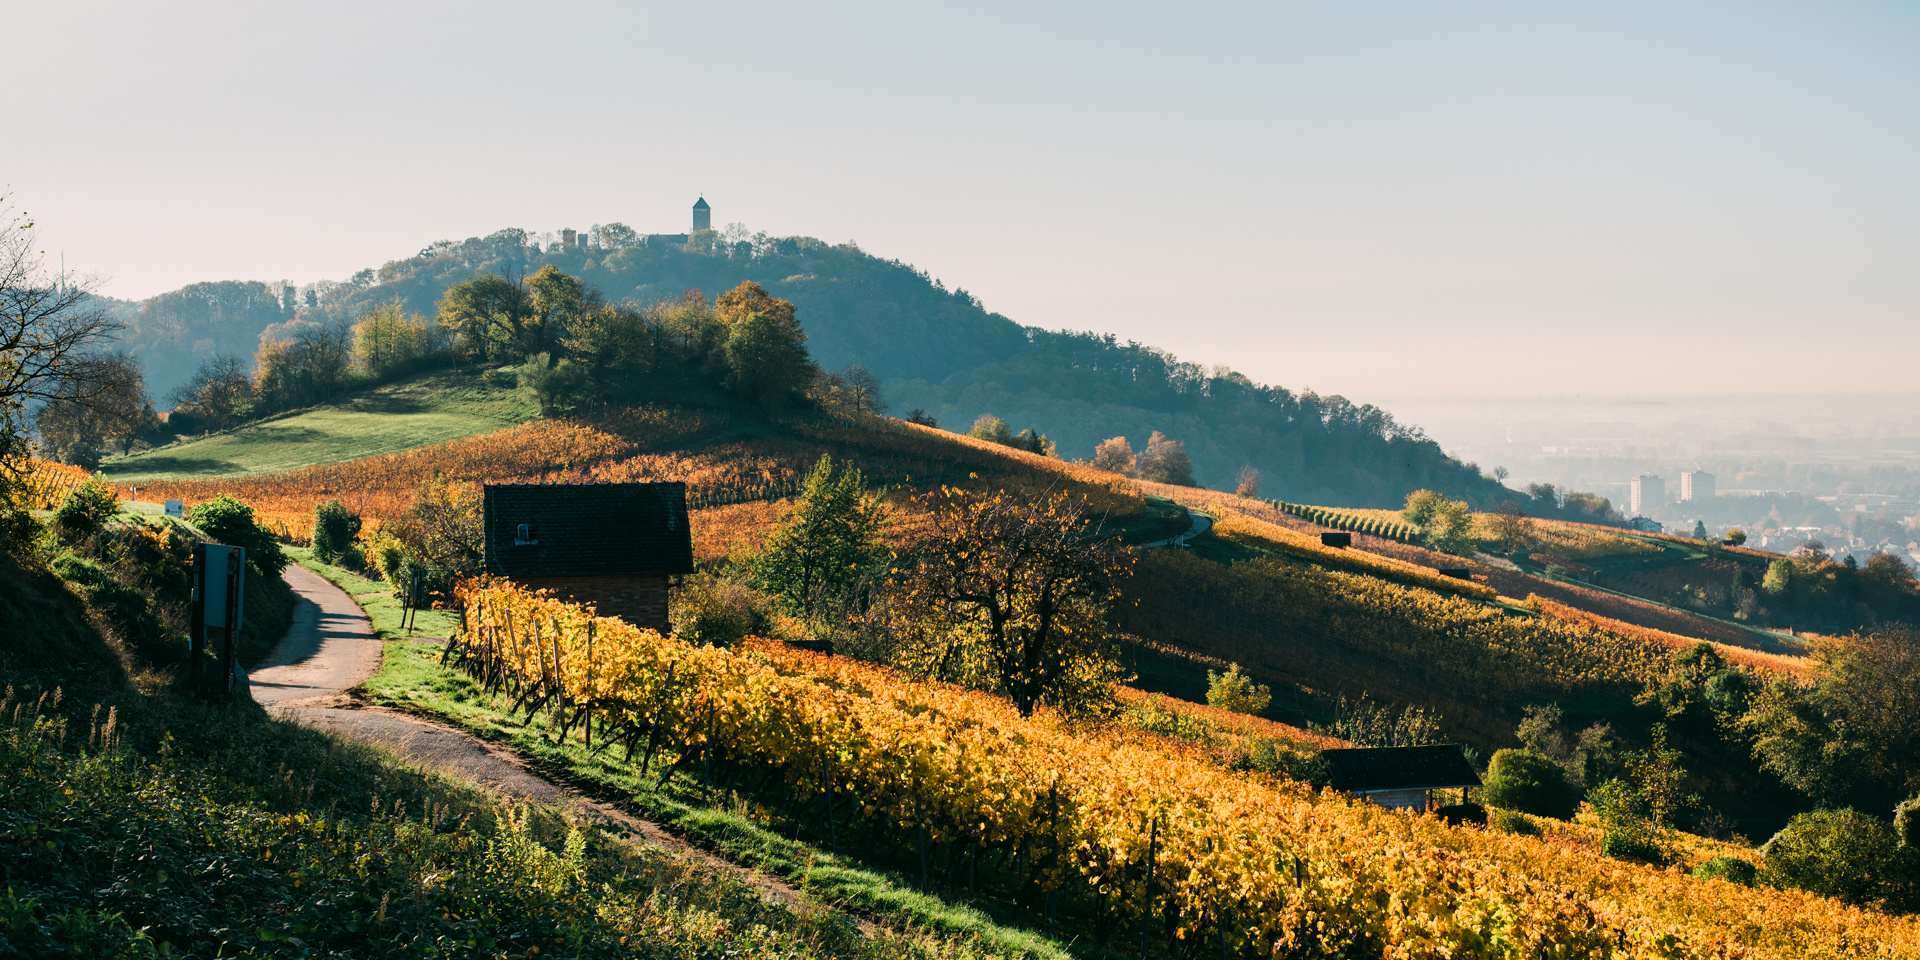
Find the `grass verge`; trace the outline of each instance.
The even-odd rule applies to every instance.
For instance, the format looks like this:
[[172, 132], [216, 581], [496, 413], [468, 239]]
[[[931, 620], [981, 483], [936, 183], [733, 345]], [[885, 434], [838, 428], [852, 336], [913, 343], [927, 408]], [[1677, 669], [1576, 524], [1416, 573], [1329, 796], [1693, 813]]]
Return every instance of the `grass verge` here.
[[392, 586], [383, 580], [370, 579], [354, 572], [318, 559], [309, 547], [287, 546], [284, 551], [301, 566], [321, 576], [351, 595], [369, 617], [376, 636], [382, 639], [401, 638], [409, 636], [446, 638], [457, 628], [456, 617], [447, 611], [422, 609], [414, 612], [409, 630], [405, 620], [407, 613], [400, 598], [394, 596]]

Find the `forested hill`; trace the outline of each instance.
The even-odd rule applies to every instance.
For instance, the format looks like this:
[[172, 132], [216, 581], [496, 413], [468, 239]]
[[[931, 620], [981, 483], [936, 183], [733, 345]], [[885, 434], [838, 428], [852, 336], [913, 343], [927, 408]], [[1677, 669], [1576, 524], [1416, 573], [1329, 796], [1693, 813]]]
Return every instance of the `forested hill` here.
[[[548, 262], [597, 286], [609, 300], [658, 301], [699, 289], [711, 296], [751, 279], [796, 305], [816, 361], [831, 369], [858, 362], [878, 376], [895, 413], [921, 407], [948, 428], [964, 430], [979, 415], [992, 412], [1018, 429], [1034, 427], [1055, 441], [1063, 458], [1088, 458], [1100, 440], [1124, 435], [1140, 450], [1155, 429], [1185, 443], [1200, 484], [1231, 490], [1243, 465], [1261, 471], [1261, 495], [1331, 505], [1398, 506], [1409, 491], [1426, 486], [1481, 504], [1503, 488], [1377, 408], [1254, 383], [1237, 373], [1182, 362], [1157, 349], [1093, 333], [1047, 332], [987, 311], [964, 290], [947, 288], [909, 265], [808, 238], [755, 238], [731, 244], [708, 232], [684, 246], [631, 245], [617, 250], [564, 247], [544, 252], [519, 230], [458, 242], [444, 241], [341, 284], [319, 284], [298, 296], [298, 307], [348, 319], [373, 304], [399, 299], [408, 310], [431, 314], [447, 285], [482, 271], [528, 275]], [[128, 333], [153, 359], [208, 353], [208, 336], [217, 328], [221, 350], [250, 354], [260, 329], [286, 319], [294, 294], [260, 284], [199, 284], [148, 301]], [[178, 380], [170, 369], [153, 371], [156, 392]], [[171, 330], [195, 343], [161, 344]], [[192, 314], [203, 307], [212, 323], [198, 323]]]

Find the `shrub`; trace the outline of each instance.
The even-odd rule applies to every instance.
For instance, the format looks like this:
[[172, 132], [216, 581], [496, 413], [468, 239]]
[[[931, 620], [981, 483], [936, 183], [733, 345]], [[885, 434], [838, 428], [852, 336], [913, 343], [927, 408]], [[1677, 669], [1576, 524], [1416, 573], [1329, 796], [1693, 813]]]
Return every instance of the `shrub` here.
[[748, 585], [735, 579], [707, 574], [697, 574], [690, 577], [672, 594], [670, 618], [675, 636], [694, 645], [730, 646], [751, 635], [764, 635], [769, 632], [770, 620], [767, 614], [765, 599]]
[[1726, 856], [1718, 856], [1702, 863], [1693, 870], [1694, 875], [1703, 878], [1720, 878], [1732, 883], [1750, 886], [1754, 884], [1757, 874], [1757, 868], [1751, 863], [1742, 859]]
[[1861, 906], [1885, 899], [1896, 890], [1901, 857], [1893, 825], [1852, 809], [1814, 811], [1797, 815], [1760, 849], [1765, 858], [1760, 878], [1769, 885], [1796, 888]]
[[244, 547], [249, 565], [265, 576], [277, 577], [289, 563], [275, 535], [255, 521], [253, 508], [229, 496], [221, 496], [198, 504], [188, 511], [187, 519], [195, 527], [218, 543]]
[[1490, 825], [1492, 829], [1498, 832], [1529, 836], [1537, 835], [1541, 832], [1537, 824], [1523, 814], [1512, 810], [1496, 810], [1491, 813]]
[[590, 392], [591, 383], [586, 370], [568, 359], [550, 363], [550, 354], [540, 353], [529, 357], [517, 372], [517, 382], [521, 392], [537, 402], [543, 416], [551, 416], [573, 410]]
[[1489, 766], [1483, 792], [1485, 799], [1493, 805], [1557, 819], [1570, 819], [1575, 811], [1578, 799], [1561, 766], [1545, 756], [1526, 749], [1502, 749], [1494, 755]]
[[1893, 822], [1896, 834], [1902, 847], [1920, 850], [1920, 795], [1899, 804], [1895, 809]]
[[359, 514], [346, 507], [337, 499], [330, 499], [315, 505], [315, 520], [312, 537], [312, 546], [316, 555], [330, 562], [338, 562], [361, 530], [362, 520]]
[[68, 493], [55, 515], [55, 521], [63, 532], [82, 536], [97, 533], [118, 508], [118, 500], [112, 489], [94, 479], [90, 479]]
[[1654, 865], [1663, 865], [1666, 858], [1660, 846], [1652, 837], [1641, 831], [1626, 829], [1614, 829], [1606, 832], [1603, 836], [1600, 849], [1603, 855], [1615, 859], [1642, 862]]
[[391, 537], [382, 537], [374, 543], [368, 558], [382, 578], [392, 584], [400, 584], [406, 562], [406, 551], [403, 543]]
[[1207, 700], [1210, 706], [1245, 714], [1258, 714], [1265, 710], [1271, 701], [1271, 690], [1268, 686], [1255, 683], [1252, 678], [1242, 674], [1237, 663], [1229, 665], [1229, 670], [1223, 673], [1208, 671], [1209, 685]]
[[1468, 802], [1464, 803], [1439, 807], [1435, 812], [1445, 823], [1454, 826], [1470, 825], [1483, 826], [1487, 825], [1489, 820], [1489, 810], [1479, 803]]

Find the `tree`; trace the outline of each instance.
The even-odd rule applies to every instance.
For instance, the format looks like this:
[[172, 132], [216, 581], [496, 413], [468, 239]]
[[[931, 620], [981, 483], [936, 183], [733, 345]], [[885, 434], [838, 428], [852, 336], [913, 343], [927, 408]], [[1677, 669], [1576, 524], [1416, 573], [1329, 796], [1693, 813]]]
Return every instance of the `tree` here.
[[1264, 711], [1270, 704], [1272, 695], [1270, 687], [1256, 683], [1252, 678], [1241, 673], [1238, 664], [1229, 664], [1229, 670], [1225, 672], [1208, 671], [1209, 687], [1206, 701], [1210, 706], [1250, 715], [1256, 715]]
[[749, 316], [760, 316], [772, 322], [797, 342], [805, 343], [806, 338], [797, 320], [794, 305], [789, 301], [771, 296], [755, 281], [745, 281], [721, 296], [714, 304], [713, 312], [724, 324], [731, 325], [739, 322]]
[[205, 429], [224, 429], [250, 416], [253, 410], [254, 382], [237, 356], [223, 353], [204, 358], [193, 376], [169, 396], [176, 406], [174, 416], [185, 413], [184, 421], [197, 421]]
[[851, 363], [840, 373], [849, 398], [851, 408], [858, 412], [877, 414], [886, 412], [887, 406], [881, 391], [879, 379], [861, 364]]
[[1406, 522], [1422, 530], [1429, 547], [1438, 551], [1459, 555], [1470, 555], [1477, 545], [1471, 533], [1471, 520], [1466, 503], [1450, 500], [1435, 491], [1422, 489], [1409, 494], [1401, 514]]
[[1748, 534], [1743, 530], [1737, 529], [1728, 530], [1727, 543], [1731, 545], [1738, 546], [1742, 545], [1746, 542]]
[[112, 446], [129, 453], [137, 438], [158, 426], [139, 363], [128, 356], [116, 353], [90, 358], [96, 369], [92, 383], [66, 382], [55, 389], [55, 397], [34, 411], [34, 426], [43, 455], [51, 454], [51, 459], [95, 469], [100, 461], [103, 447]]
[[862, 365], [850, 364], [840, 372], [818, 371], [808, 394], [826, 408], [853, 413], [881, 413], [886, 408], [878, 379]]
[[1136, 461], [1135, 454], [1126, 437], [1118, 436], [1097, 444], [1091, 464], [1094, 468], [1130, 476], [1133, 472]]
[[1648, 749], [1628, 752], [1625, 756], [1628, 778], [1645, 804], [1649, 819], [1656, 829], [1664, 830], [1671, 825], [1673, 816], [1682, 808], [1696, 804], [1698, 799], [1682, 791], [1687, 772], [1680, 766], [1681, 752], [1667, 745], [1666, 724], [1656, 723], [1651, 728], [1652, 741]]
[[1528, 749], [1502, 749], [1495, 753], [1490, 762], [1483, 787], [1483, 796], [1487, 803], [1499, 807], [1562, 820], [1571, 820], [1579, 799], [1563, 767], [1552, 759]]
[[1250, 465], [1244, 465], [1238, 473], [1236, 481], [1236, 494], [1244, 497], [1257, 498], [1259, 494], [1260, 471]]
[[849, 463], [836, 473], [830, 455], [823, 455], [809, 474], [801, 496], [770, 537], [765, 550], [753, 563], [753, 574], [758, 587], [782, 598], [793, 613], [811, 617], [825, 600], [849, 595], [858, 583], [885, 565], [888, 553], [880, 538], [890, 520], [881, 496], [867, 496], [861, 473]]
[[392, 536], [401, 543], [409, 570], [401, 573], [421, 573], [426, 589], [445, 594], [457, 583], [484, 573], [484, 531], [480, 497], [473, 485], [437, 477], [417, 489], [413, 504], [404, 516], [382, 524], [381, 537]]
[[527, 281], [529, 313], [524, 330], [515, 343], [525, 356], [550, 351], [572, 325], [599, 307], [599, 295], [579, 279], [548, 263]]
[[106, 389], [112, 370], [99, 351], [123, 326], [94, 302], [95, 280], [65, 272], [47, 272], [34, 234], [35, 222], [27, 215], [5, 206], [5, 198], [0, 196], [0, 487], [0, 503], [12, 503], [11, 491], [25, 473], [25, 406], [37, 402], [83, 402]]
[[921, 674], [983, 686], [1008, 697], [1024, 717], [1045, 703], [1071, 711], [1088, 709], [1110, 698], [1109, 685], [1123, 676], [1107, 623], [1107, 609], [1117, 597], [1117, 580], [1128, 569], [1128, 555], [1109, 538], [1086, 536], [1084, 501], [1061, 493], [1038, 497], [1002, 491], [984, 495], [944, 487], [917, 499], [929, 514], [928, 528], [910, 547], [897, 584], [907, 622], [924, 625], [930, 633], [912, 663]]
[[337, 499], [330, 499], [315, 505], [315, 521], [312, 537], [312, 548], [315, 554], [329, 562], [337, 562], [346, 553], [361, 530], [362, 520], [359, 514], [348, 508]]
[[331, 322], [299, 321], [280, 328], [280, 337], [265, 340], [256, 356], [254, 387], [255, 412], [287, 410], [329, 401], [349, 386], [352, 363], [352, 327], [344, 321]]
[[1703, 540], [1708, 539], [1707, 531], [1703, 520], [1697, 520], [1694, 528], [1693, 535], [1694, 539]]
[[1137, 470], [1139, 478], [1151, 482], [1185, 486], [1195, 486], [1191, 463], [1183, 443], [1168, 438], [1159, 431], [1153, 431], [1145, 449], [1139, 456]]
[[583, 368], [569, 360], [550, 363], [548, 353], [530, 355], [517, 372], [518, 387], [524, 395], [531, 397], [539, 406], [542, 416], [554, 416], [571, 411], [586, 397], [591, 387], [590, 378]]
[[597, 244], [604, 249], [617, 250], [639, 245], [640, 241], [639, 235], [630, 226], [616, 222], [598, 226], [593, 231]]
[[438, 304], [440, 322], [461, 334], [468, 344], [485, 357], [510, 355], [518, 348], [520, 357], [538, 350], [525, 350], [526, 343], [539, 341], [530, 328], [533, 311], [530, 292], [523, 285], [498, 274], [489, 272], [450, 285]]
[[1510, 553], [1531, 548], [1538, 538], [1533, 520], [1525, 514], [1524, 507], [1517, 500], [1505, 500], [1495, 507], [1489, 518], [1490, 533], [1503, 552]]
[[734, 320], [729, 326], [723, 352], [727, 368], [726, 385], [734, 393], [769, 410], [779, 410], [810, 381], [815, 370], [805, 346], [805, 336], [795, 327], [785, 326], [777, 316], [750, 312]]
[[1006, 446], [1014, 446], [1014, 436], [1005, 420], [989, 413], [983, 413], [976, 420], [966, 435], [970, 437]]
[[352, 328], [354, 363], [372, 380], [384, 380], [412, 371], [439, 351], [440, 345], [434, 342], [433, 328], [425, 316], [406, 313], [398, 299], [376, 306], [367, 312]]
[[938, 427], [938, 420], [921, 408], [916, 408], [907, 415], [907, 422], [928, 427]]
[[1052, 457], [1055, 453], [1055, 446], [1045, 435], [1040, 433], [1035, 428], [1028, 428], [1013, 437], [1009, 446], [1042, 456]]

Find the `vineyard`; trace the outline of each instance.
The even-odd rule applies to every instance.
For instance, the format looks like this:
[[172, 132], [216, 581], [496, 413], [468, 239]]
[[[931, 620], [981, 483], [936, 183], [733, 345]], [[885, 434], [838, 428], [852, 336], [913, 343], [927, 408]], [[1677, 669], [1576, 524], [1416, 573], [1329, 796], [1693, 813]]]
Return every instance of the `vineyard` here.
[[1497, 596], [1493, 589], [1484, 585], [1443, 575], [1427, 567], [1363, 551], [1323, 546], [1316, 538], [1219, 506], [1210, 509], [1221, 516], [1212, 529], [1216, 536], [1253, 545], [1331, 568], [1367, 574], [1395, 582], [1448, 594], [1487, 600]]
[[1123, 630], [1242, 666], [1262, 680], [1321, 692], [1323, 697], [1368, 695], [1384, 702], [1425, 703], [1442, 714], [1455, 734], [1490, 743], [1505, 742], [1524, 705], [1560, 701], [1569, 708], [1606, 713], [1624, 706], [1647, 682], [1663, 674], [1671, 651], [1665, 644], [1584, 624], [1515, 615], [1473, 600], [1390, 582], [1380, 578], [1271, 558], [1223, 565], [1186, 554], [1155, 551], [1142, 556], [1118, 614]]
[[1126, 479], [941, 431], [879, 417], [821, 425], [804, 422], [782, 424], [782, 434], [744, 436], [683, 448], [727, 424], [727, 414], [690, 408], [647, 406], [619, 410], [591, 418], [541, 420], [433, 446], [339, 463], [316, 465], [282, 473], [152, 483], [141, 486], [142, 499], [180, 499], [190, 504], [225, 494], [254, 505], [261, 520], [295, 543], [310, 537], [313, 506], [334, 497], [362, 515], [370, 535], [382, 519], [399, 516], [411, 506], [417, 488], [437, 477], [464, 482], [638, 482], [672, 480], [688, 483], [688, 507], [697, 510], [788, 498], [797, 494], [805, 473], [824, 452], [857, 465], [872, 484], [984, 484], [1035, 492], [1060, 485], [1062, 475], [1099, 510], [1115, 516], [1138, 515], [1145, 501]]
[[[1662, 548], [1642, 540], [1593, 527], [1550, 521], [1534, 520], [1533, 527], [1537, 550], [1563, 560], [1578, 562], [1589, 562], [1608, 558], [1657, 555], [1663, 552]], [[1484, 515], [1476, 515], [1475, 535], [1483, 541], [1493, 540], [1493, 535], [1488, 528], [1488, 518]]]
[[1397, 514], [1391, 511], [1372, 510], [1335, 509], [1272, 500], [1268, 502], [1275, 510], [1321, 526], [1409, 543], [1418, 541], [1420, 530], [1399, 520]]
[[[1567, 622], [1584, 624], [1625, 636], [1649, 640], [1676, 650], [1688, 649], [1702, 642], [1711, 642], [1616, 620], [1530, 594], [1526, 601], [1526, 605], [1544, 614]], [[1807, 676], [1810, 661], [1805, 657], [1763, 652], [1740, 646], [1712, 643], [1717, 653], [1729, 663], [1769, 672], [1798, 677]]]
[[69, 493], [86, 482], [91, 475], [81, 467], [34, 459], [29, 461], [21, 491], [21, 503], [29, 509], [51, 510], [57, 508]]
[[529, 714], [546, 710], [562, 733], [638, 759], [643, 774], [661, 780], [755, 774], [763, 789], [841, 829], [909, 846], [941, 845], [1018, 870], [1048, 911], [1092, 921], [1119, 938], [1172, 939], [1209, 954], [1564, 957], [1903, 956], [1920, 949], [1920, 923], [1849, 908], [1798, 892], [1749, 888], [1601, 858], [1581, 843], [1447, 827], [1435, 819], [1391, 812], [1261, 775], [1234, 775], [1177, 747], [1039, 717], [1028, 721], [999, 699], [944, 686], [906, 681], [886, 670], [759, 641], [737, 650], [690, 646], [548, 597], [501, 586], [473, 586], [464, 597], [468, 624], [447, 648], [450, 659]]

